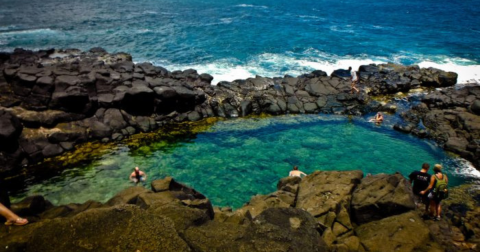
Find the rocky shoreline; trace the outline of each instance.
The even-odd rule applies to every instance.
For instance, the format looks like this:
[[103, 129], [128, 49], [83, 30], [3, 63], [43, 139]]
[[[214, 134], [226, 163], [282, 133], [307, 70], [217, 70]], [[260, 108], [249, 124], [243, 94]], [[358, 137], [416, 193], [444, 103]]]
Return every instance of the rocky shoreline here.
[[[393, 103], [377, 101], [374, 97], [385, 97], [414, 90], [422, 91], [456, 85], [457, 74], [430, 68], [422, 69], [416, 66], [405, 66], [390, 64], [360, 66], [359, 71], [361, 93], [351, 95], [349, 73], [345, 70], [336, 70], [330, 76], [320, 70], [297, 77], [286, 76], [277, 78], [258, 77], [211, 85], [212, 76], [191, 70], [169, 72], [163, 68], [146, 63], [134, 64], [130, 55], [123, 53], [109, 54], [99, 47], [86, 52], [75, 50], [48, 50], [35, 52], [18, 49], [11, 53], [0, 53], [0, 174], [19, 174], [22, 168], [41, 162], [44, 158], [53, 157], [74, 149], [76, 144], [98, 140], [104, 142], [121, 140], [140, 132], [151, 132], [167, 124], [216, 117], [232, 118], [264, 113], [272, 115], [303, 113], [317, 113], [359, 115], [376, 111], [396, 111]], [[393, 128], [398, 130], [435, 139], [448, 150], [459, 154], [478, 166], [479, 149], [477, 141], [480, 108], [479, 87], [466, 87], [460, 90], [452, 88], [429, 92], [410, 112], [403, 114], [404, 121]]]
[[[198, 74], [195, 70], [171, 71], [147, 63], [133, 64], [130, 54], [109, 54], [99, 47], [86, 52], [75, 50], [50, 50], [34, 52], [18, 49], [11, 53], [0, 53], [0, 176], [4, 177], [26, 172], [33, 164], [75, 149], [76, 144], [94, 141], [108, 142], [122, 140], [140, 132], [150, 132], [171, 124], [217, 117], [231, 118], [262, 114], [313, 113], [360, 115], [377, 111], [395, 112], [394, 103], [389, 100], [393, 95], [403, 95], [414, 90], [427, 93], [411, 103], [413, 108], [401, 114], [402, 121], [394, 126], [396, 130], [435, 140], [443, 147], [471, 161], [479, 169], [480, 86], [455, 87], [457, 75], [452, 72], [391, 64], [360, 66], [359, 73], [361, 94], [351, 94], [349, 72], [337, 69], [330, 76], [319, 70], [297, 77], [286, 76], [277, 78], [258, 77], [211, 85], [212, 75]], [[316, 172], [303, 179], [285, 178], [280, 181], [276, 192], [268, 195], [257, 195], [241, 209], [214, 208], [204, 195], [169, 178], [152, 182], [152, 191], [139, 187], [133, 187], [121, 192], [105, 204], [91, 201], [81, 204], [54, 206], [40, 196], [31, 197], [11, 206], [17, 213], [29, 217], [33, 223], [21, 228], [1, 228], [0, 233], [0, 251], [282, 251], [439, 251], [478, 250], [478, 191], [471, 185], [455, 188], [445, 207], [446, 218], [439, 222], [422, 220], [412, 200], [411, 188], [401, 175], [379, 175], [364, 177], [361, 171], [345, 172]]]
[[421, 218], [423, 207], [415, 208], [411, 186], [401, 174], [382, 174], [364, 177], [362, 171], [330, 172], [317, 171], [303, 178], [289, 177], [281, 179], [276, 186], [278, 190], [267, 195], [257, 195], [239, 209], [213, 207], [204, 195], [168, 177], [151, 183], [151, 190], [136, 186], [125, 189], [105, 203], [90, 201], [80, 204], [53, 206], [41, 196], [30, 197], [12, 206], [13, 210], [29, 218], [30, 224], [20, 227], [0, 227], [0, 251], [180, 251], [334, 251], [477, 251], [480, 231], [477, 218], [480, 212], [476, 198], [480, 197], [479, 191], [462, 188], [451, 189], [451, 197], [444, 202], [444, 217], [440, 222]]

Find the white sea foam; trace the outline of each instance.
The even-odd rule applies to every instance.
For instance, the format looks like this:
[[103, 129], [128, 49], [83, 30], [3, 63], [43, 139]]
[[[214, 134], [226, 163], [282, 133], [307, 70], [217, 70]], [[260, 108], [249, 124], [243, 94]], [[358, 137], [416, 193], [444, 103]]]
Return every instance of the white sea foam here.
[[58, 33], [58, 31], [50, 29], [51, 28], [46, 28], [44, 29], [37, 29], [21, 30], [17, 30], [11, 31], [13, 30], [1, 31], [0, 29], [0, 36], [4, 36], [21, 35], [45, 35], [54, 34]]
[[457, 158], [459, 159], [455, 159], [454, 163], [448, 165], [453, 169], [446, 172], [448, 173], [452, 173], [456, 176], [467, 178], [472, 178], [479, 179], [480, 177], [480, 171], [475, 168], [472, 163], [462, 158]]
[[480, 84], [480, 65], [460, 65], [453, 62], [439, 63], [429, 61], [425, 61], [418, 64], [420, 67], [425, 68], [431, 67], [439, 69], [446, 71], [456, 72], [458, 75], [457, 83], [462, 84]]
[[[308, 73], [315, 70], [321, 70], [330, 75], [334, 70], [341, 69], [347, 69], [351, 66], [354, 69], [358, 69], [361, 65], [376, 64], [381, 64], [390, 62], [399, 63], [408, 58], [409, 56], [396, 55], [391, 58], [382, 57], [372, 58], [367, 55], [363, 55], [359, 57], [347, 56], [340, 56], [329, 54], [313, 49], [309, 49], [299, 54], [288, 52], [284, 54], [265, 53], [252, 57], [247, 61], [243, 63], [233, 58], [222, 59], [207, 63], [190, 64], [186, 65], [176, 64], [169, 62], [156, 62], [170, 70], [183, 70], [191, 68], [195, 69], [200, 73], [206, 73], [210, 74], [214, 77], [213, 84], [223, 81], [232, 81], [238, 79], [245, 79], [258, 75], [266, 77], [281, 77], [285, 75], [297, 76]], [[480, 65], [471, 65], [475, 63], [462, 59], [446, 60], [442, 57], [441, 63], [436, 63], [432, 61], [423, 61], [417, 65], [423, 68], [432, 67], [447, 71], [452, 71], [459, 74], [457, 83], [461, 84], [472, 83], [480, 84]], [[418, 60], [420, 57], [414, 56]]]
[[238, 4], [240, 5], [236, 5], [236, 7], [249, 8], [259, 8], [266, 9], [269, 7], [265, 6], [261, 6], [248, 4]]

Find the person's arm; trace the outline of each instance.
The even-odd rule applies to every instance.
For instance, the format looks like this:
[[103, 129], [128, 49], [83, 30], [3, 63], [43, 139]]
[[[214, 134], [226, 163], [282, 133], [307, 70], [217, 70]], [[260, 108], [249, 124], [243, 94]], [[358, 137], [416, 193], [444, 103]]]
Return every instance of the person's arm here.
[[448, 186], [448, 177], [444, 174], [443, 174], [445, 177], [445, 179]]
[[292, 171], [290, 171], [289, 174], [289, 176], [292, 176]]
[[427, 192], [433, 188], [435, 181], [435, 177], [433, 176], [431, 176], [431, 180], [429, 186], [428, 185], [427, 189], [424, 190], [419, 193], [422, 194], [422, 195], [426, 193], [424, 192]]
[[132, 172], [129, 177], [129, 180], [133, 180], [133, 179], [135, 176], [134, 172], [133, 174]]
[[141, 176], [143, 176], [146, 181], [147, 177], [147, 176], [145, 172], [144, 173], [143, 171]]
[[305, 176], [307, 176], [307, 174], [303, 172], [300, 173], [303, 174]]

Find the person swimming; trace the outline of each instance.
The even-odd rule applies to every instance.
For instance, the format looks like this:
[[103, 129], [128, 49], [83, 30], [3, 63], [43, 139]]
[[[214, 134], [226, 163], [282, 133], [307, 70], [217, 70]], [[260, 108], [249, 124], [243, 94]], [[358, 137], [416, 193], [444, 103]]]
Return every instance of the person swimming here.
[[294, 177], [300, 177], [300, 179], [302, 175], [305, 176], [306, 176], [308, 175], [303, 172], [297, 169], [299, 168], [296, 166], [294, 166], [292, 171], [290, 171], [289, 176]]
[[370, 119], [369, 122], [372, 122], [379, 123], [383, 122], [384, 119], [382, 114], [379, 111], [375, 116], [375, 117]]
[[132, 182], [137, 183], [141, 182], [145, 182], [147, 176], [146, 175], [143, 171], [139, 170], [138, 166], [137, 168], [136, 166], [134, 170], [131, 174], [129, 178]]

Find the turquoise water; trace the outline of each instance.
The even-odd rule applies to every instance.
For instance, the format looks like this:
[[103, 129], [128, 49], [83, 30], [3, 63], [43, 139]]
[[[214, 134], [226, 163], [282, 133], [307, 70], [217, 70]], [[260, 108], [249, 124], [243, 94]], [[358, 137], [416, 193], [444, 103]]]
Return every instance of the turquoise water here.
[[465, 161], [448, 156], [432, 142], [421, 140], [392, 130], [390, 125], [377, 125], [366, 122], [365, 118], [350, 119], [344, 116], [322, 115], [299, 115], [257, 119], [237, 119], [218, 122], [205, 132], [184, 138], [177, 142], [160, 141], [134, 149], [122, 145], [87, 165], [66, 170], [62, 174], [37, 184], [30, 185], [26, 190], [13, 196], [16, 201], [28, 195], [42, 194], [54, 204], [79, 203], [91, 199], [105, 202], [119, 191], [133, 185], [127, 181], [133, 167], [138, 166], [148, 174], [147, 189], [152, 180], [172, 176], [178, 181], [191, 186], [211, 199], [214, 205], [240, 207], [255, 194], [267, 194], [276, 190], [276, 184], [280, 178], [287, 176], [292, 166], [296, 165], [307, 174], [317, 170], [350, 170], [361, 169], [365, 174], [390, 173], [399, 172], [406, 176], [415, 169], [419, 169], [423, 162], [443, 164], [451, 185], [457, 185], [478, 178], [478, 172]]
[[77, 48], [85, 50], [100, 46], [112, 52], [124, 51], [132, 54], [137, 62], [150, 61], [171, 70], [194, 68], [213, 75], [215, 81], [241, 79], [257, 75], [270, 77], [302, 74], [318, 69], [331, 73], [335, 69], [353, 67], [374, 62], [392, 62], [404, 64], [420, 64], [424, 66], [432, 66], [459, 73], [459, 83], [473, 80], [480, 81], [480, 4], [479, 0], [391, 0], [387, 1], [369, 0], [148, 0], [88, 0], [76, 1], [54, 0], [0, 0], [0, 51], [10, 51], [17, 47], [33, 49], [58, 48]]

